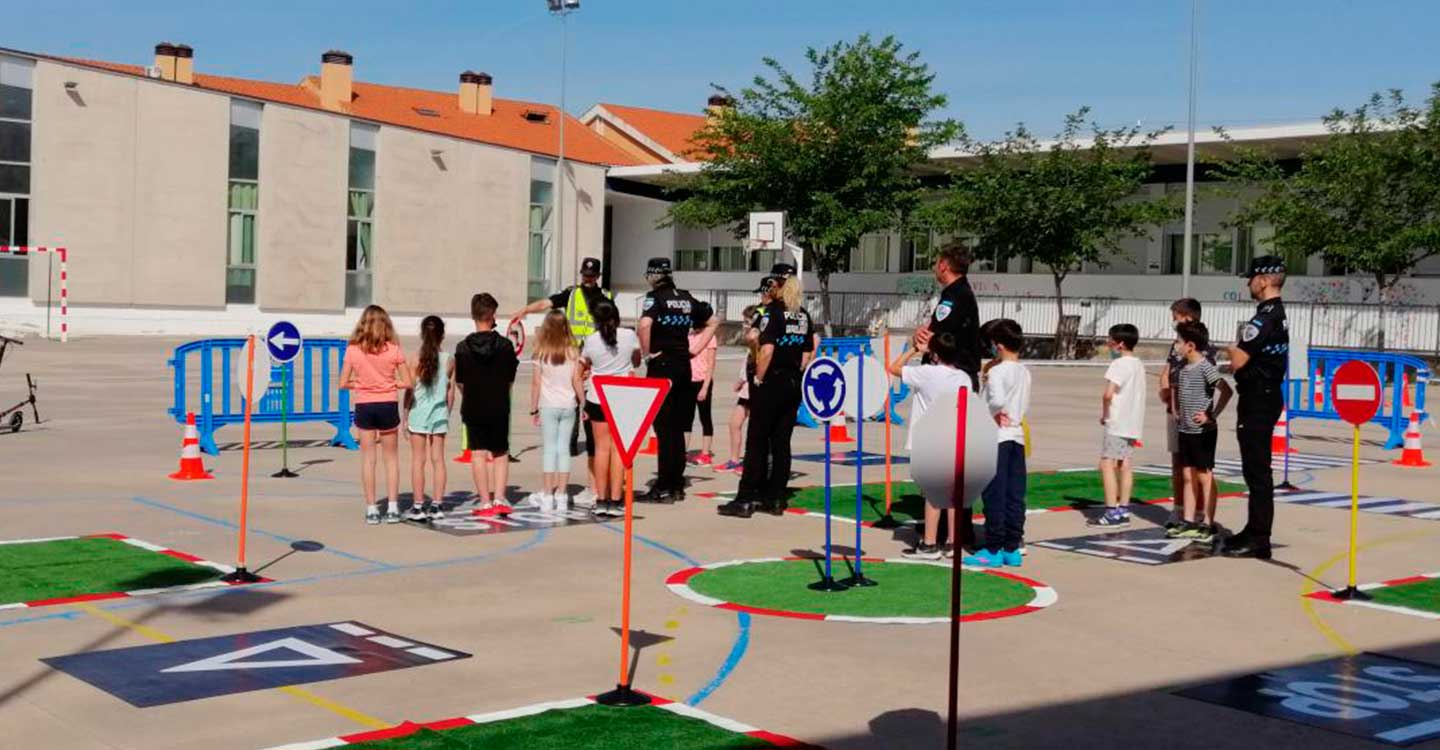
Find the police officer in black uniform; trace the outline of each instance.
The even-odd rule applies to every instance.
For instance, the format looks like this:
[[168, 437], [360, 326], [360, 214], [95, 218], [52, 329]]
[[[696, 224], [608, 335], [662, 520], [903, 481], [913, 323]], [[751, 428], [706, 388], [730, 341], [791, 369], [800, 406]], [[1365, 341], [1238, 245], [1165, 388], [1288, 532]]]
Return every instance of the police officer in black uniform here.
[[1244, 479], [1249, 493], [1247, 524], [1241, 532], [1227, 540], [1222, 550], [1225, 556], [1271, 559], [1271, 536], [1274, 512], [1274, 489], [1271, 459], [1271, 434], [1284, 406], [1284, 384], [1289, 348], [1288, 324], [1281, 297], [1286, 271], [1283, 259], [1276, 256], [1262, 256], [1253, 259], [1247, 275], [1250, 295], [1258, 302], [1256, 313], [1240, 330], [1237, 343], [1228, 350], [1238, 394], [1237, 435]]
[[653, 427], [657, 438], [658, 468], [657, 476], [648, 493], [635, 499], [640, 502], [671, 503], [684, 498], [684, 470], [685, 466], [684, 417], [693, 413], [693, 394], [691, 383], [689, 332], [698, 325], [704, 325], [700, 349], [716, 332], [718, 323], [709, 304], [696, 300], [689, 292], [675, 288], [670, 259], [661, 257], [649, 260], [645, 277], [653, 289], [644, 299], [637, 333], [647, 365], [647, 377], [670, 379], [671, 387], [655, 418]]
[[[978, 305], [967, 278], [971, 255], [970, 251], [962, 242], [954, 241], [941, 247], [932, 268], [935, 278], [942, 288], [940, 298], [927, 323], [915, 332], [916, 343], [923, 345], [929, 342], [930, 337], [941, 332], [949, 332], [954, 336], [959, 352], [959, 368], [969, 374], [973, 388], [978, 389], [982, 349]], [[957, 530], [963, 546], [973, 548], [976, 543], [972, 515], [962, 512], [957, 519]], [[948, 528], [942, 524], [942, 531]]]
[[787, 506], [787, 488], [791, 467], [791, 442], [801, 397], [801, 380], [803, 369], [814, 350], [813, 325], [810, 315], [803, 307], [798, 279], [794, 278], [794, 268], [788, 264], [776, 264], [760, 286], [768, 291], [768, 298], [756, 324], [759, 350], [750, 388], [751, 417], [746, 436], [745, 462], [736, 498], [716, 509], [722, 515], [749, 518], [757, 506], [774, 515], [783, 514]]

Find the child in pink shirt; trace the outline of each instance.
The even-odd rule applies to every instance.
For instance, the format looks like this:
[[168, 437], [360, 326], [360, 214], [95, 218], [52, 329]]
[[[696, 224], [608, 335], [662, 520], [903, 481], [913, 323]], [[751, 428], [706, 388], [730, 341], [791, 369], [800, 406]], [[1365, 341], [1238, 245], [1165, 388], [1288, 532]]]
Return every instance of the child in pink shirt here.
[[[702, 427], [702, 448], [698, 453], [688, 458], [687, 463], [694, 466], [711, 466], [714, 460], [713, 449], [714, 428], [712, 414], [713, 378], [718, 348], [718, 343], [715, 336], [702, 336], [703, 326], [689, 334], [690, 348], [691, 385], [696, 397], [691, 400], [699, 414]], [[687, 444], [693, 421], [693, 414], [685, 419]], [[698, 342], [705, 340], [703, 346]]]
[[340, 388], [350, 390], [355, 407], [354, 423], [361, 437], [361, 482], [366, 508], [366, 523], [377, 524], [382, 520], [376, 498], [375, 473], [378, 447], [385, 461], [388, 497], [386, 523], [400, 523], [397, 495], [399, 487], [398, 430], [400, 423], [399, 395], [415, 385], [391, 319], [383, 308], [371, 304], [365, 309], [350, 338], [339, 379]]

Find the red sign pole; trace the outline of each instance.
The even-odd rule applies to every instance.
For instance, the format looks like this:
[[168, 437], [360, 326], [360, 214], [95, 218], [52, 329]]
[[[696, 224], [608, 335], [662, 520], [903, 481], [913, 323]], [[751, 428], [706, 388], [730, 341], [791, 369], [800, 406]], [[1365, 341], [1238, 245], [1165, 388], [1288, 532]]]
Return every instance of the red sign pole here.
[[[950, 540], [955, 549], [952, 561], [949, 685], [947, 733], [947, 750], [956, 750], [958, 741], [958, 703], [960, 624], [961, 617], [962, 571], [961, 560], [963, 553], [958, 536]], [[952, 497], [951, 517], [954, 521], [959, 513], [967, 512], [963, 506], [968, 396], [967, 389], [961, 387], [959, 391], [956, 410], [955, 487]]]

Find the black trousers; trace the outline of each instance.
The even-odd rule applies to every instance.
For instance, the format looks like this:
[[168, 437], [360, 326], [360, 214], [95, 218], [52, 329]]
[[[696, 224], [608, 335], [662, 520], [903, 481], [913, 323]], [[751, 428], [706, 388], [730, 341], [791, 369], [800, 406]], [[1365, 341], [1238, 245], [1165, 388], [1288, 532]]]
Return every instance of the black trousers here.
[[1242, 403], [1237, 410], [1238, 417], [1237, 438], [1242, 465], [1242, 473], [1248, 492], [1248, 516], [1244, 534], [1260, 543], [1268, 543], [1272, 532], [1274, 513], [1274, 486], [1272, 470], [1271, 436], [1280, 413], [1280, 409], [1271, 405], [1257, 406]]
[[765, 383], [750, 389], [750, 420], [747, 427], [744, 465], [738, 491], [738, 498], [753, 501], [775, 501], [785, 497], [791, 470], [791, 442], [801, 396], [800, 391], [800, 372], [783, 371], [768, 374]]
[[699, 391], [704, 385], [704, 381], [692, 381], [690, 385], [692, 392], [692, 402], [694, 406], [692, 412], [685, 420], [685, 433], [693, 433], [694, 416], [698, 414], [702, 429], [702, 437], [713, 437], [714, 429], [712, 413], [712, 404], [714, 392], [714, 382], [703, 400], [699, 398]]
[[657, 441], [658, 466], [657, 477], [652, 489], [658, 491], [684, 491], [685, 447], [684, 434], [688, 419], [693, 412], [694, 390], [690, 387], [691, 379], [689, 360], [672, 355], [663, 355], [650, 361], [647, 366], [647, 377], [668, 379], [671, 383], [671, 387], [655, 418], [654, 429]]

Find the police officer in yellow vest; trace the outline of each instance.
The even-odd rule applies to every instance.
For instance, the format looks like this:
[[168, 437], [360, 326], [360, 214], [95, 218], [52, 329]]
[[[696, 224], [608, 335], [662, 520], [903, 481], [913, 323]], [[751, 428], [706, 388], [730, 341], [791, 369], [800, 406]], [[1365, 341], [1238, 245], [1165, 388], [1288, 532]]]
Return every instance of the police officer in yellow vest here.
[[601, 261], [592, 257], [583, 258], [580, 269], [581, 283], [562, 290], [551, 296], [534, 301], [512, 315], [512, 319], [553, 309], [563, 310], [569, 322], [575, 344], [578, 348], [587, 336], [595, 331], [593, 316], [591, 312], [596, 304], [603, 299], [613, 299], [612, 295], [600, 287]]

